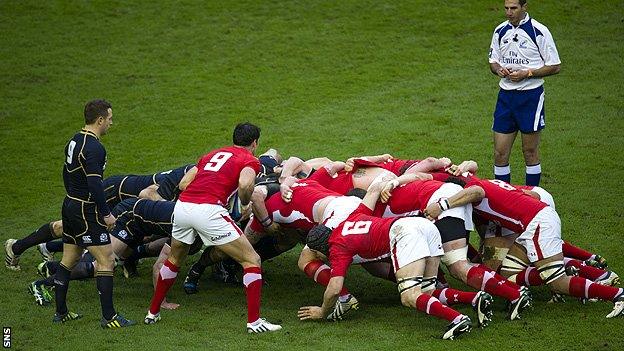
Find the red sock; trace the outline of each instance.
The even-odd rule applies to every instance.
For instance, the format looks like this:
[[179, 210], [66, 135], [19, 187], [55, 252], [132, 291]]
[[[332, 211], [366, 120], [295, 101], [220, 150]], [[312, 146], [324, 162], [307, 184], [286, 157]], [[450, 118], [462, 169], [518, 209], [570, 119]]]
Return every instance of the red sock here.
[[606, 273], [606, 271], [587, 265], [583, 262], [577, 260], [571, 259], [567, 259], [569, 260], [564, 259], [565, 267], [572, 266], [576, 267], [579, 271], [579, 276], [586, 278], [592, 281], [595, 281]]
[[160, 270], [154, 294], [152, 298], [149, 311], [153, 314], [157, 314], [160, 310], [160, 306], [164, 299], [168, 291], [174, 283], [178, 272], [180, 268], [173, 264], [167, 259], [164, 263]]
[[[305, 274], [316, 282], [324, 286], [327, 286], [331, 277], [331, 268], [325, 264], [320, 260], [313, 260], [306, 265], [304, 269]], [[340, 292], [340, 296], [343, 296], [349, 294], [347, 288], [343, 286], [342, 290]]]
[[580, 277], [570, 277], [569, 288], [569, 294], [576, 297], [595, 298], [603, 300], [607, 300], [611, 301], [617, 296], [622, 293], [623, 289], [609, 286], [605, 286], [600, 284], [594, 283], [584, 278]]
[[247, 301], [248, 319], [248, 323], [254, 322], [260, 318], [260, 307], [262, 284], [262, 273], [260, 267], [251, 267], [243, 269], [243, 282], [245, 289]]
[[540, 276], [537, 269], [534, 267], [527, 267], [526, 269], [517, 274], [516, 279], [516, 283], [527, 286], [537, 286], [545, 284]]
[[477, 292], [469, 292], [461, 291], [450, 288], [446, 288], [442, 289], [435, 289], [432, 294], [432, 296], [436, 297], [441, 303], [448, 306], [456, 304], [467, 304], [472, 305], [473, 301], [477, 294]]
[[491, 268], [484, 264], [477, 265], [486, 271], [487, 271], [493, 274], [495, 278], [499, 281], [501, 281], [507, 286], [515, 290], [519, 290], [520, 286], [514, 282], [510, 281]]
[[498, 280], [493, 273], [489, 272], [478, 266], [472, 266], [467, 273], [467, 279], [466, 284], [476, 289], [485, 291], [493, 295], [505, 298], [510, 301], [513, 301], [520, 297], [520, 291], [505, 285], [504, 281]]
[[585, 261], [591, 259], [594, 255], [592, 253], [580, 248], [573, 245], [569, 243], [564, 241], [563, 246], [562, 244], [563, 256], [573, 258]]
[[425, 294], [421, 294], [416, 300], [416, 308], [419, 310], [436, 317], [448, 320], [449, 322], [453, 322], [461, 314], [453, 309], [444, 305], [434, 297], [430, 295]]

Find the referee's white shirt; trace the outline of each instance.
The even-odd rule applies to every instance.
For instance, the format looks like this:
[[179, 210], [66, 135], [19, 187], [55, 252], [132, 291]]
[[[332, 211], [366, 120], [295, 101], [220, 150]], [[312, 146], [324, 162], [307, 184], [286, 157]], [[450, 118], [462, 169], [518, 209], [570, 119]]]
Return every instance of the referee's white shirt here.
[[[516, 28], [508, 21], [501, 23], [494, 31], [489, 53], [489, 63], [498, 63], [502, 66], [513, 71], [529, 69], [538, 69], [545, 65], [551, 66], [561, 64], [560, 59], [552, 36], [548, 28], [530, 17], [528, 13]], [[506, 78], [502, 78], [499, 83], [500, 88], [507, 90], [528, 90], [537, 88], [543, 84], [544, 80], [540, 78], [532, 78], [514, 82]]]

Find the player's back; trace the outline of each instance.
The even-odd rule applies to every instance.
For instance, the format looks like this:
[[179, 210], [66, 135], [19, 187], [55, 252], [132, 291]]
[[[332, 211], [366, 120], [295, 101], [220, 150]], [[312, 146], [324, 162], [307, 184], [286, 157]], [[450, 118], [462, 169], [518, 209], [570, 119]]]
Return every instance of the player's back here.
[[497, 180], [486, 180], [474, 178], [465, 186], [479, 185], [485, 192], [485, 198], [477, 204], [473, 205], [473, 209], [487, 219], [498, 221], [503, 226], [516, 232], [522, 232], [528, 225], [538, 212], [548, 205], [528, 195], [511, 185], [503, 181]]
[[372, 211], [361, 203], [356, 210], [342, 223], [333, 231], [329, 240], [330, 244], [336, 244], [345, 246], [350, 248], [353, 253], [365, 258], [376, 258], [388, 253], [390, 249], [389, 242], [389, 229], [396, 220], [396, 218], [381, 218], [372, 216]]
[[329, 173], [326, 167], [322, 167], [314, 172], [308, 179], [316, 181], [321, 185], [326, 188], [334, 191], [342, 195], [346, 195], [353, 187], [353, 181], [351, 172], [340, 171], [333, 175], [329, 174]]
[[410, 213], [416, 211], [423, 211], [426, 207], [429, 200], [435, 191], [439, 189], [444, 183], [434, 180], [418, 180], [399, 187], [394, 190], [388, 204], [391, 211], [396, 214]]
[[95, 134], [89, 131], [83, 129], [72, 137], [65, 147], [65, 160], [63, 170], [63, 178], [64, 184], [67, 194], [71, 197], [85, 201], [92, 201], [91, 195], [89, 191], [87, 179], [87, 175], [96, 175], [102, 177], [103, 171], [105, 167], [106, 157], [106, 151]]
[[230, 146], [214, 150], [202, 157], [197, 164], [198, 171], [195, 177], [187, 187], [180, 195], [179, 200], [185, 202], [200, 204], [215, 204], [223, 206], [227, 204], [229, 198], [237, 189], [241, 171], [246, 167], [252, 168], [257, 175], [260, 167], [259, 162], [250, 151], [242, 147], [234, 146]]

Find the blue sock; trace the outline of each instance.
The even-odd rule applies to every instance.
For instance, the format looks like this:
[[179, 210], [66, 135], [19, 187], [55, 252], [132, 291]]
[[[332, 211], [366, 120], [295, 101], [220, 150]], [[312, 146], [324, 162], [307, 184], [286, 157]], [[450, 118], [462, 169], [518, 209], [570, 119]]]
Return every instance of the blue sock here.
[[525, 184], [531, 186], [538, 186], [540, 182], [541, 176], [541, 165], [539, 162], [538, 164], [532, 165], [527, 165], [526, 168], [526, 180]]
[[511, 177], [511, 172], [510, 165], [508, 164], [504, 166], [494, 166], [494, 171], [495, 179], [501, 180], [505, 182], [510, 183]]

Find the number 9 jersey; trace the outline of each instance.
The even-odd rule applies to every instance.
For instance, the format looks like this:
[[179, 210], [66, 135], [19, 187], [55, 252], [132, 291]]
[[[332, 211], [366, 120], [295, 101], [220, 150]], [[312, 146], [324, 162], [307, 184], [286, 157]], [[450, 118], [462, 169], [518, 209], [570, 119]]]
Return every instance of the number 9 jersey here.
[[179, 201], [200, 204], [214, 204], [225, 206], [228, 202], [229, 197], [236, 192], [241, 171], [246, 167], [252, 168], [257, 175], [260, 169], [260, 164], [257, 158], [249, 151], [243, 147], [233, 146], [230, 146], [214, 150], [200, 158], [197, 164], [198, 171], [194, 179], [180, 195]]

